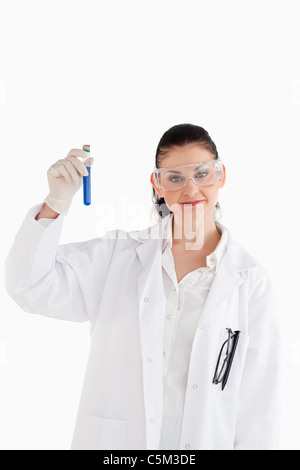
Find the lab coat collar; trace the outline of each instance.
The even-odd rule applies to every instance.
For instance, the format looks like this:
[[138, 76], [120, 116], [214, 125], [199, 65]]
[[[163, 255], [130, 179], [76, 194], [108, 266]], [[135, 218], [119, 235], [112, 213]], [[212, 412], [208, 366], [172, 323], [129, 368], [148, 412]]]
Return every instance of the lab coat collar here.
[[[169, 238], [170, 239], [172, 227], [171, 222], [173, 214], [169, 214], [157, 223], [140, 231], [135, 231], [129, 232], [129, 237], [141, 243], [136, 249], [142, 264], [146, 263], [148, 250], [149, 246], [159, 245], [161, 253], [168, 242]], [[226, 252], [221, 260], [226, 259], [225, 264], [227, 264], [227, 271], [229, 270], [237, 272], [241, 272], [254, 266], [257, 265], [257, 261], [244, 250], [238, 243], [234, 241], [229, 230], [224, 225], [217, 221], [216, 224], [222, 232], [226, 232], [227, 242]], [[149, 252], [149, 256], [151, 256], [151, 249]]]
[[[216, 273], [221, 259], [226, 250], [227, 241], [228, 237], [228, 230], [223, 226], [217, 222], [216, 223], [217, 229], [221, 235], [221, 239], [213, 252], [206, 256], [206, 266], [213, 271], [214, 275]], [[172, 225], [174, 214], [171, 214], [166, 223], [165, 229], [165, 233], [162, 246], [162, 253], [166, 250], [171, 248], [173, 243], [172, 236]]]
[[[244, 282], [244, 277], [241, 272], [257, 265], [257, 261], [253, 258], [237, 243], [233, 240], [231, 235], [227, 228], [223, 225], [219, 224], [222, 230], [227, 230], [227, 240], [226, 251], [221, 259], [210, 289], [202, 312], [201, 319], [202, 324], [207, 320], [212, 320], [213, 316], [210, 315], [214, 309]], [[138, 281], [141, 291], [141, 286], [146, 283], [148, 285], [151, 276], [153, 263], [157, 266], [161, 266], [162, 246], [168, 232], [168, 225], [170, 221], [171, 214], [153, 226], [139, 232], [131, 232], [130, 236], [136, 240], [141, 244], [135, 248], [143, 267], [141, 278]], [[160, 268], [155, 275], [160, 277], [162, 269]]]

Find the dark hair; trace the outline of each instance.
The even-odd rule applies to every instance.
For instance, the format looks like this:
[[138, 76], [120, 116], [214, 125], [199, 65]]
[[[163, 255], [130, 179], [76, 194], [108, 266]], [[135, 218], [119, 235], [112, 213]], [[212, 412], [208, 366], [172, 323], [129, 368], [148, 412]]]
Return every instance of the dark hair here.
[[[172, 127], [164, 133], [160, 140], [156, 151], [155, 160], [155, 165], [158, 169], [160, 167], [164, 156], [175, 146], [183, 146], [194, 143], [209, 151], [217, 160], [219, 157], [218, 152], [215, 144], [206, 130], [199, 126], [186, 123], [184, 124], [179, 124]], [[167, 206], [164, 199], [157, 194], [154, 188], [152, 188], [153, 193], [152, 197], [152, 201], [154, 205], [152, 211], [156, 219], [160, 220], [169, 214], [172, 213]], [[221, 218], [221, 208], [218, 201], [215, 207], [214, 216], [215, 220]]]

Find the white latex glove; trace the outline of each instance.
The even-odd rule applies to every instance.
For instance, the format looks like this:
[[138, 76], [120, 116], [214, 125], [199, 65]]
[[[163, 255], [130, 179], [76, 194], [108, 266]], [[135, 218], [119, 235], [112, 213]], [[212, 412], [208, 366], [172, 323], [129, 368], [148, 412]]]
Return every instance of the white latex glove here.
[[[87, 152], [80, 149], [71, 149], [66, 158], [59, 160], [50, 167], [47, 172], [48, 183], [50, 192], [44, 201], [53, 211], [63, 215], [67, 215], [69, 209], [73, 198], [76, 192], [79, 190], [83, 183], [83, 176], [87, 176], [88, 172], [85, 166], [92, 166], [94, 160], [91, 156], [87, 158]], [[84, 163], [76, 157], [85, 158], [85, 163]]]

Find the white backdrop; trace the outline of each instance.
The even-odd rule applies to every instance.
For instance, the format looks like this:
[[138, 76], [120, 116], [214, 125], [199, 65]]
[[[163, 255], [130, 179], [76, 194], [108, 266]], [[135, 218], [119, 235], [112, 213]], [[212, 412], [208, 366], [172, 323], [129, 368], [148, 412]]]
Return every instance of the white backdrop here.
[[[2, 167], [1, 202], [2, 218], [1, 241], [1, 260], [2, 266], [13, 239], [29, 208], [42, 201], [48, 192], [46, 170], [59, 158], [64, 158], [70, 149], [89, 143], [94, 157], [92, 203], [90, 207], [83, 206], [81, 190], [76, 196], [63, 228], [61, 243], [89, 239], [104, 234], [109, 228], [140, 229], [152, 224], [150, 217], [152, 188], [149, 181], [157, 145], [163, 133], [173, 125], [187, 122], [202, 126], [209, 132], [227, 169], [227, 183], [220, 193], [220, 203], [223, 209], [222, 223], [228, 227], [235, 239], [265, 266], [277, 288], [283, 335], [283, 388], [282, 449], [300, 449], [299, 424], [300, 361], [299, 257], [298, 227], [299, 199], [299, 125], [300, 119], [299, 2], [288, 0], [225, 1], [166, 0], [144, 1], [60, 0], [42, 1], [0, 0], [0, 115]], [[44, 318], [23, 312], [5, 292], [2, 269], [1, 278], [0, 353], [0, 449], [69, 449], [89, 347], [89, 326]], [[111, 208], [109, 218], [103, 211], [103, 206]]]

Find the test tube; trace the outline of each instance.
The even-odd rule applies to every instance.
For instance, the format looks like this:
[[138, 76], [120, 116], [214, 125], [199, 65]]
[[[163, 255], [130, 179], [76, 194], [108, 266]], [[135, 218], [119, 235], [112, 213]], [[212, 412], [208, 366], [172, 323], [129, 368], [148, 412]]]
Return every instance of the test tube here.
[[[88, 176], [83, 176], [83, 201], [85, 205], [90, 205], [91, 203], [91, 168], [90, 166], [86, 166], [88, 172]], [[83, 145], [83, 150], [87, 152], [87, 157], [85, 161], [89, 158], [90, 154], [90, 145]]]

